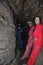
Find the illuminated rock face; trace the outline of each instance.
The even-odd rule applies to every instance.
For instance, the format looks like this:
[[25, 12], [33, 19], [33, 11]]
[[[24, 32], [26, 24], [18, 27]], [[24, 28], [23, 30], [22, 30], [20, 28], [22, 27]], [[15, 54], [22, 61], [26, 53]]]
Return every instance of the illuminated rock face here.
[[16, 41], [15, 34], [15, 25], [13, 24], [13, 20], [12, 13], [9, 8], [5, 3], [3, 4], [0, 3], [0, 64], [6, 65], [5, 64], [10, 62], [15, 56], [15, 39]]

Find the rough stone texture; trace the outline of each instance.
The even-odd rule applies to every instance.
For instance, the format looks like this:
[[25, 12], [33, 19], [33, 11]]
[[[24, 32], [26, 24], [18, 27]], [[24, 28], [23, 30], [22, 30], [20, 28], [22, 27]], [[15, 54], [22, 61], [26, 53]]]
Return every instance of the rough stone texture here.
[[43, 0], [8, 0], [11, 6], [14, 11], [18, 16], [21, 23], [23, 20], [23, 23], [25, 19], [28, 18], [32, 18], [33, 20], [34, 16], [40, 15], [38, 16], [41, 16], [42, 22], [43, 24]]
[[13, 59], [15, 58], [15, 40], [16, 42], [15, 33], [15, 25], [13, 23], [13, 17], [12, 13], [9, 8], [5, 2], [2, 3], [4, 4], [0, 3], [0, 65], [3, 64], [4, 65], [8, 63]]

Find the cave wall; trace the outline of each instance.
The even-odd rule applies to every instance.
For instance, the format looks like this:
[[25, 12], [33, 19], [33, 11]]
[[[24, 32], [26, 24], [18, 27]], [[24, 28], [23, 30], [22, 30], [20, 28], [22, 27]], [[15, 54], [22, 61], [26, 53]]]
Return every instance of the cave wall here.
[[14, 11], [18, 16], [21, 23], [21, 19], [22, 21], [26, 21], [27, 17], [28, 19], [32, 19], [33, 21], [34, 16], [38, 16], [36, 15], [41, 16], [42, 21], [41, 21], [43, 24], [43, 0], [8, 0], [11, 6]]
[[15, 43], [16, 39], [15, 34], [15, 27], [13, 19], [13, 16], [11, 11], [9, 7], [6, 2], [2, 2], [2, 4], [0, 1], [0, 65], [3, 64], [1, 65], [6, 65], [8, 63], [13, 59], [15, 58]]

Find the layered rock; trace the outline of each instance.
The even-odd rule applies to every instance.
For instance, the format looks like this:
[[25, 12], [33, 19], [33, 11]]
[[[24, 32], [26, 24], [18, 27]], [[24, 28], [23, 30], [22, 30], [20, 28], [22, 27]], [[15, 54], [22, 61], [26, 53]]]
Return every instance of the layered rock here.
[[10, 10], [8, 5], [7, 7], [7, 5], [4, 1], [3, 3], [5, 4], [0, 3], [0, 64], [3, 64], [4, 65], [8, 63], [13, 59], [15, 58], [15, 40], [16, 42], [15, 33], [15, 25], [13, 24], [14, 20], [13, 22], [13, 16], [11, 10]]

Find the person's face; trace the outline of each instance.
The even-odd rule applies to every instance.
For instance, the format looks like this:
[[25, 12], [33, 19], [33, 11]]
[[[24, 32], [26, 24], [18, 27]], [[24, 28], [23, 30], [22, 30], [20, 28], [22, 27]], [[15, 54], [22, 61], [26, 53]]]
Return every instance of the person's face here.
[[39, 17], [36, 17], [35, 19], [35, 23], [38, 24], [40, 23], [40, 21]]
[[20, 25], [19, 23], [18, 29], [20, 29]]
[[29, 26], [30, 27], [33, 25], [31, 21], [27, 22], [27, 23]]
[[29, 24], [30, 27], [33, 25], [31, 21]]

